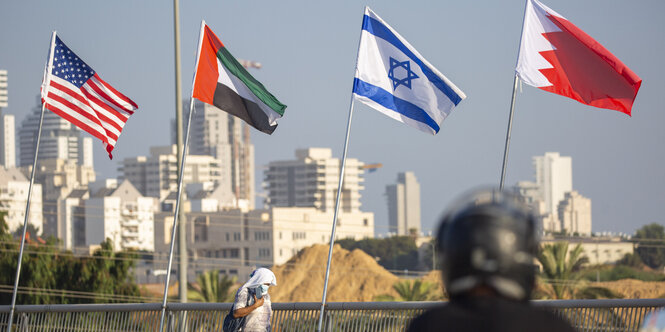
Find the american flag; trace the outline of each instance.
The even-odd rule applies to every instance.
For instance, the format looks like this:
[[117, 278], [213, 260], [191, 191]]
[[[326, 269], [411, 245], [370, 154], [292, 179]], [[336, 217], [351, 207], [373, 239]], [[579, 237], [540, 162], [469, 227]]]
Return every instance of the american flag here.
[[138, 107], [134, 102], [116, 90], [100, 78], [98, 74], [72, 51], [56, 36], [55, 41], [51, 74], [48, 83], [48, 93], [43, 101], [47, 108], [103, 142], [110, 157], [112, 160], [112, 152], [126, 122]]

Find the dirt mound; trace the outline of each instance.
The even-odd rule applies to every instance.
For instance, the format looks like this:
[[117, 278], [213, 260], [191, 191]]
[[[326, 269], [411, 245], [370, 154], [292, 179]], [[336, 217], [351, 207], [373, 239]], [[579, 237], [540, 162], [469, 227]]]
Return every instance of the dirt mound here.
[[[376, 295], [384, 294], [397, 295], [392, 287], [399, 279], [378, 264], [375, 259], [358, 249], [351, 251], [344, 249], [336, 244], [333, 248], [333, 254], [327, 296], [327, 301], [332, 302], [357, 301], [372, 301]], [[271, 297], [273, 302], [321, 302], [329, 245], [315, 245], [301, 250], [298, 254], [283, 265], [272, 267], [278, 282], [278, 286], [271, 289]]]
[[443, 289], [443, 283], [442, 278], [441, 271], [437, 270], [432, 270], [422, 277], [421, 280], [425, 281], [426, 282], [433, 283], [438, 285], [439, 289]]
[[622, 279], [622, 280], [603, 282], [597, 282], [591, 283], [593, 286], [604, 287], [622, 295], [626, 298], [644, 299], [645, 298], [657, 298], [665, 296], [665, 282], [661, 281], [660, 282], [644, 281], [633, 279]]

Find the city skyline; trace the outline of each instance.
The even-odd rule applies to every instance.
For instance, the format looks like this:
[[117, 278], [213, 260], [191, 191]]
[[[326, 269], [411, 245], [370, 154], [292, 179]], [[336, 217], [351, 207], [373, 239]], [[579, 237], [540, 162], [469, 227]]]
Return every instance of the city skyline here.
[[[427, 57], [439, 69], [469, 95], [445, 122], [438, 136], [431, 137], [389, 119], [364, 106], [356, 106], [348, 156], [370, 163], [381, 162], [385, 167], [367, 176], [362, 201], [365, 210], [376, 212], [377, 234], [388, 227], [383, 190], [398, 171], [411, 170], [421, 179], [423, 230], [434, 229], [445, 206], [462, 192], [479, 185], [498, 183], [507, 121], [510, 90], [524, 7], [523, 0], [504, 4], [428, 3], [416, 6], [371, 2], [367, 3]], [[596, 109], [527, 87], [518, 95], [506, 185], [532, 178], [530, 157], [552, 150], [574, 158], [575, 188], [594, 201], [594, 230], [633, 232], [638, 226], [659, 221], [665, 175], [656, 167], [665, 160], [665, 153], [658, 147], [665, 135], [657, 126], [665, 120], [658, 92], [665, 88], [665, 71], [658, 60], [665, 55], [665, 46], [652, 40], [663, 40], [665, 25], [656, 14], [665, 10], [665, 4], [654, 1], [634, 3], [595, 0], [586, 2], [564, 1], [546, 3], [603, 44], [644, 80], [630, 118], [617, 112]], [[183, 96], [188, 96], [195, 44], [200, 20], [204, 18], [236, 57], [262, 62], [263, 68], [251, 72], [289, 107], [273, 136], [251, 132], [256, 161], [255, 178], [262, 178], [262, 168], [271, 161], [290, 158], [293, 150], [310, 146], [331, 147], [334, 157], [340, 158], [362, 11], [362, 4], [301, 4], [296, 14], [292, 6], [269, 3], [216, 3], [205, 1], [181, 6]], [[39, 91], [50, 31], [56, 28], [65, 42], [108, 80], [139, 104], [139, 111], [128, 123], [115, 151], [115, 161], [109, 162], [99, 141], [93, 142], [98, 179], [117, 176], [117, 161], [132, 156], [147, 155], [149, 147], [167, 145], [170, 119], [174, 118], [172, 5], [153, 1], [123, 4], [109, 3], [62, 4], [43, 1], [38, 4], [9, 3], [0, 14], [1, 44], [0, 67], [9, 71], [9, 106], [1, 111], [15, 115], [17, 125], [27, 116]], [[256, 25], [247, 26], [239, 13], [251, 13]], [[84, 23], [100, 29], [80, 29], [80, 17]], [[301, 15], [309, 11], [326, 15]], [[276, 23], [273, 15], [287, 19]], [[153, 130], [145, 135], [148, 122]]]

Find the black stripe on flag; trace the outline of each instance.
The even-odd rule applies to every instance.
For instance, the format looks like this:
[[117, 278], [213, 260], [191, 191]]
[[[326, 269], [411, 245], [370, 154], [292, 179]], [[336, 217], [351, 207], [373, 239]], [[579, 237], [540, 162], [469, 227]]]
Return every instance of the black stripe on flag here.
[[272, 134], [276, 128], [277, 124], [270, 126], [269, 119], [265, 112], [254, 102], [243, 98], [230, 88], [218, 82], [214, 94], [213, 104], [220, 109], [235, 116], [240, 118], [256, 129], [267, 134]]

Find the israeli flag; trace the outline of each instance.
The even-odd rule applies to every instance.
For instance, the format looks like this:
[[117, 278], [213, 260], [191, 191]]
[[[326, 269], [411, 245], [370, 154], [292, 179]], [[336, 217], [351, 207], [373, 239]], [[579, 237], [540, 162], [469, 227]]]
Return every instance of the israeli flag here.
[[467, 97], [464, 93], [426, 60], [398, 33], [370, 9], [366, 6], [362, 26], [362, 30], [353, 89], [354, 98], [394, 119], [428, 133], [435, 134], [439, 131], [442, 122], [459, 102]]

